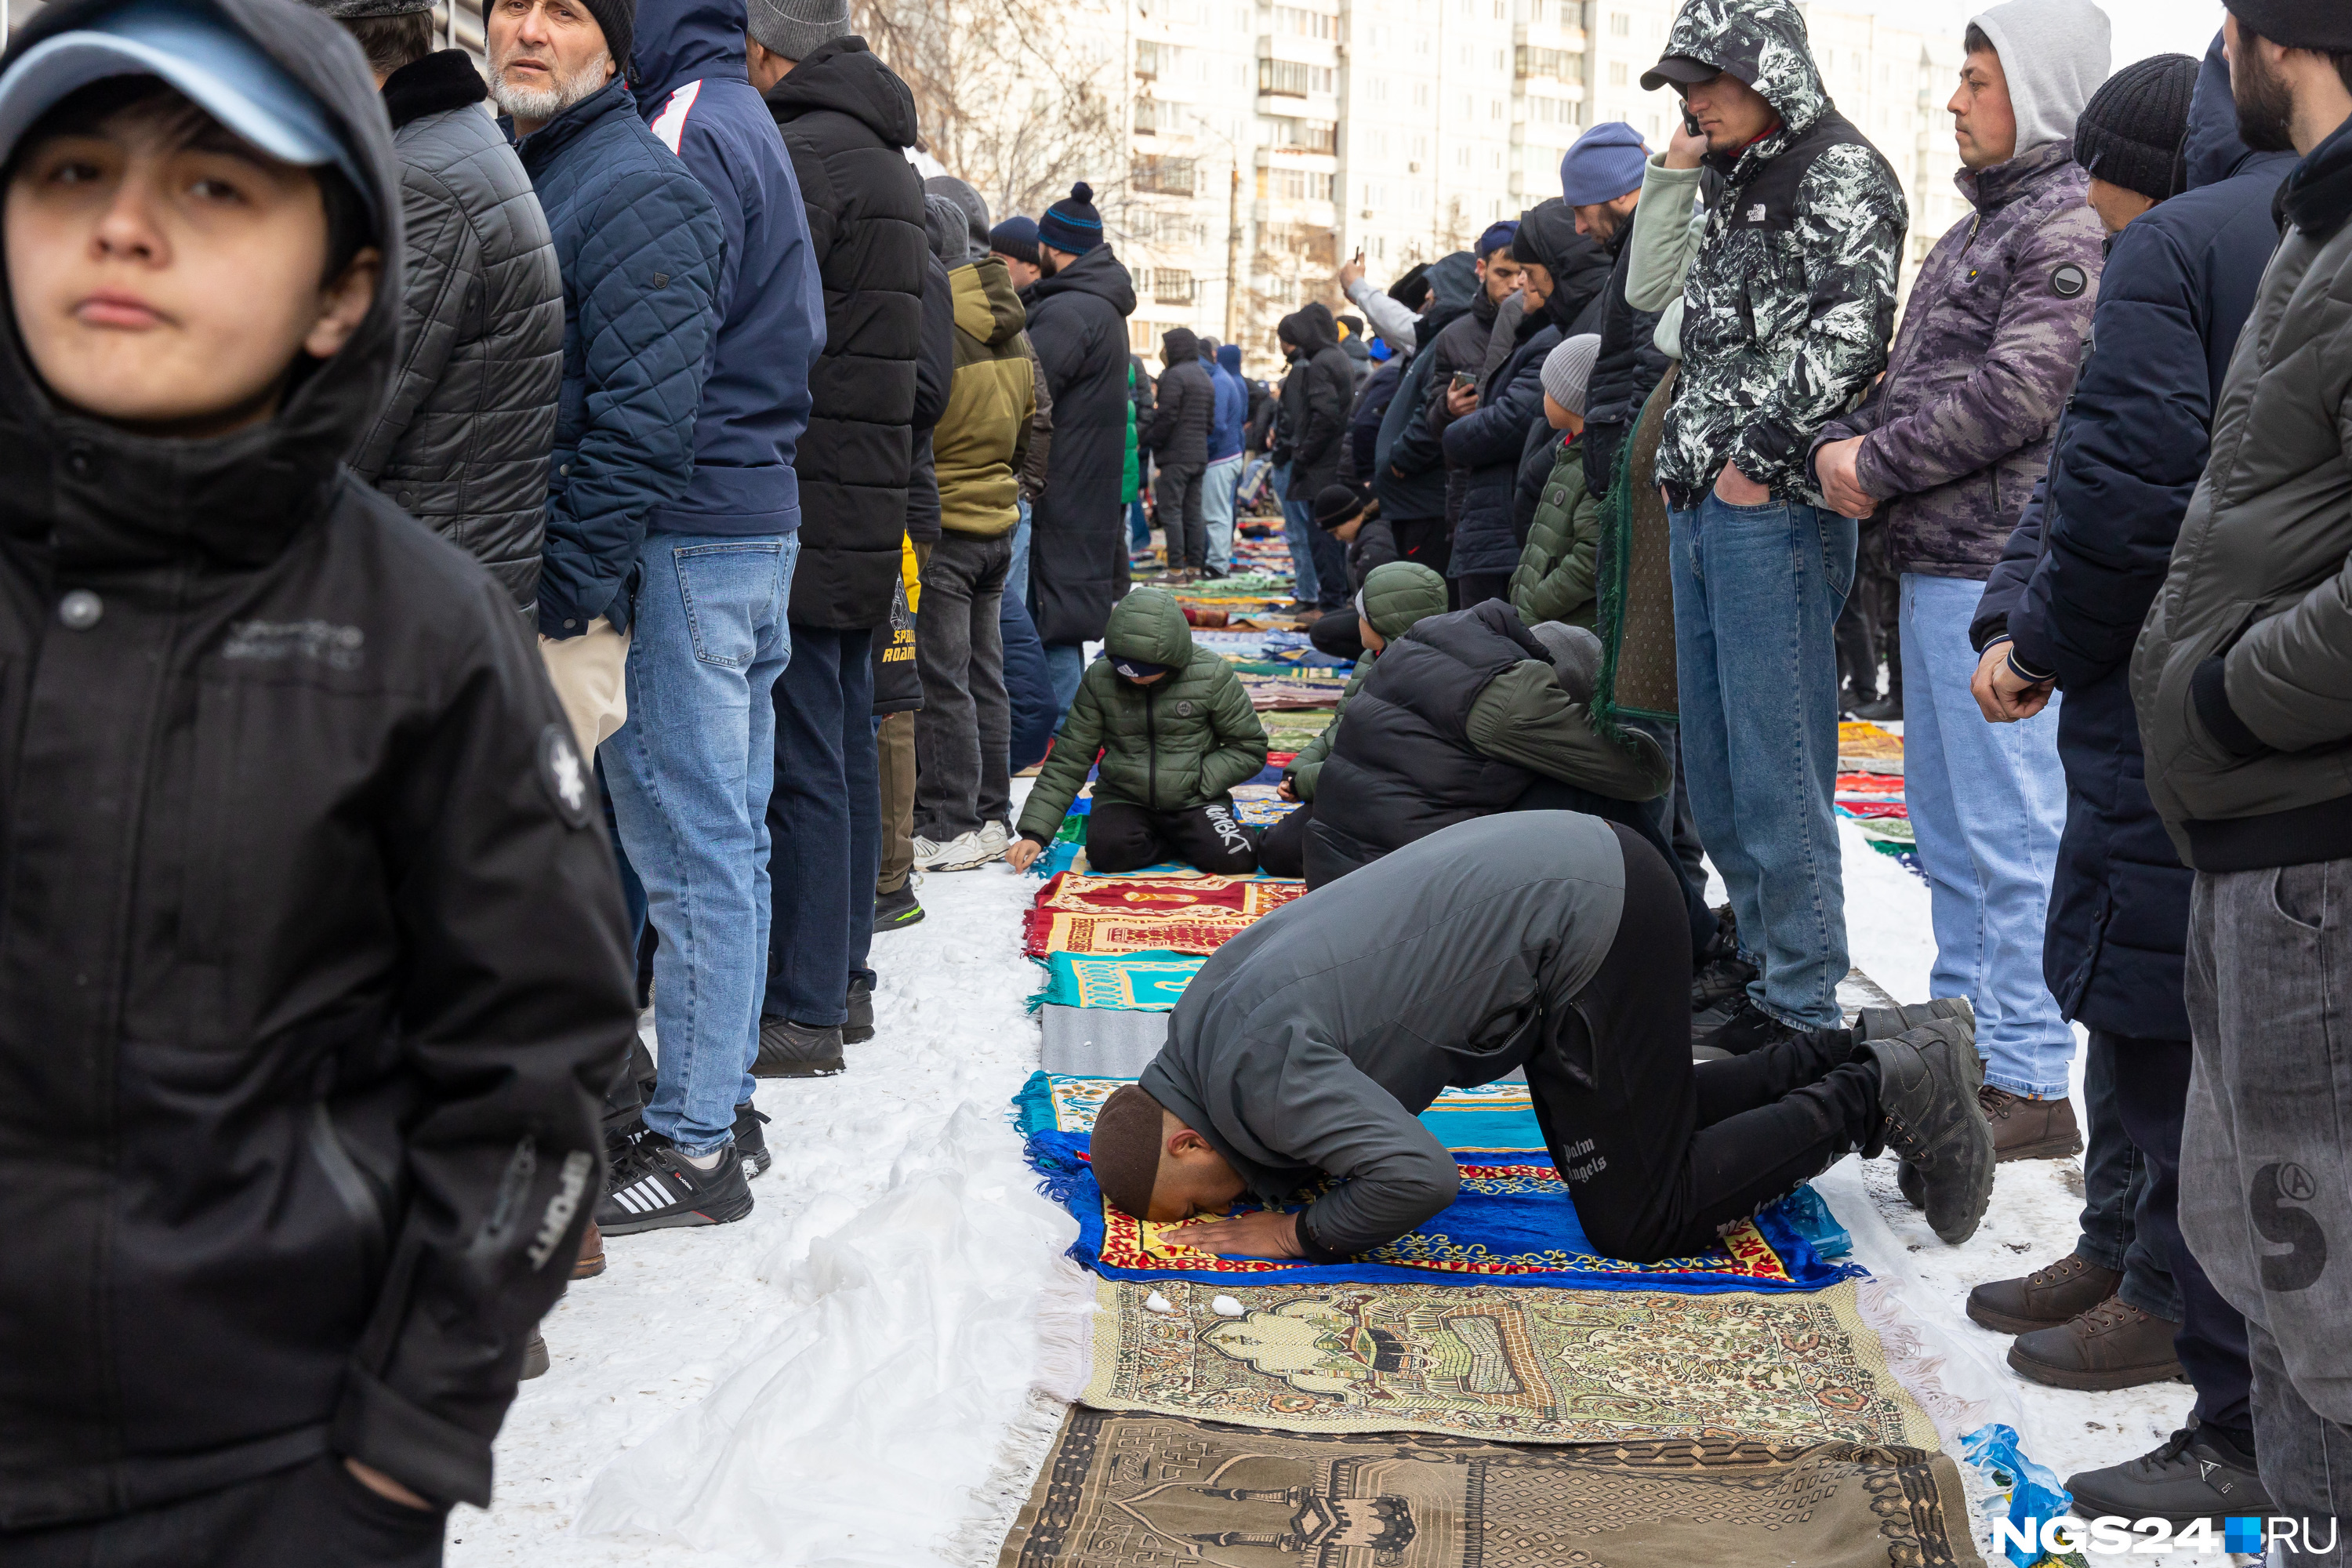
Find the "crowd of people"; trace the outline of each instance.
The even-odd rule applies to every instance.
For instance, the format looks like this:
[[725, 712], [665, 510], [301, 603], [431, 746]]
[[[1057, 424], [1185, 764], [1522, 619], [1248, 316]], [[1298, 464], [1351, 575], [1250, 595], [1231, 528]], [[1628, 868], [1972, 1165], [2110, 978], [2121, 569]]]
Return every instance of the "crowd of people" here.
[[[1852, 1152], [1899, 1153], [1903, 1189], [1947, 1242], [1976, 1230], [2001, 1162], [2085, 1153], [2082, 1235], [2070, 1255], [1969, 1298], [2021, 1375], [2067, 1389], [2189, 1380], [2191, 1421], [2159, 1448], [2068, 1480], [2082, 1515], [2352, 1515], [2352, 1376], [2339, 1347], [2352, 1205], [2341, 1047], [2352, 834], [2351, 19], [2327, 0], [2234, 0], [2210, 51], [2110, 68], [2107, 18], [2090, 0], [2006, 0], [1971, 19], [1952, 113], [1970, 214], [1930, 249], [1896, 321], [1907, 208], [1891, 164], [1830, 100], [1791, 0], [1688, 0], [1643, 86], [1679, 98], [1667, 145], [1601, 123], [1565, 154], [1559, 193], [1382, 287], [1357, 258], [1278, 328], [1279, 385], [1247, 377], [1242, 346], [1170, 330], [1155, 369], [1129, 349], [1136, 292], [1086, 183], [1032, 219], [915, 167], [916, 99], [833, 0], [491, 0], [484, 68], [438, 41], [425, 0], [60, 0], [17, 33], [0, 68], [10, 327], [0, 350], [0, 822], [5, 1190], [25, 1251], [0, 1284], [0, 1556], [45, 1563], [436, 1563], [447, 1508], [490, 1499], [490, 1445], [558, 1292], [603, 1270], [605, 1237], [741, 1220], [770, 1162], [754, 1084], [835, 1074], [874, 1027], [875, 938], [921, 921], [921, 878], [1036, 861], [1090, 780], [1089, 864], [1302, 876], [1312, 891], [1218, 951], [1183, 995], [1160, 1060], [1105, 1108], [1093, 1149], [1110, 1201], [1163, 1221], [1270, 1205], [1200, 1228], [1207, 1250], [1334, 1260], [1390, 1241], [1452, 1200], [1454, 1167], [1413, 1118], [1441, 1089], [1523, 1069], [1590, 1237], [1624, 1258], [1674, 1257]], [[1158, 523], [1169, 585], [1234, 574], [1237, 526], [1269, 489], [1314, 646], [1355, 664], [1332, 724], [1282, 767], [1280, 822], [1244, 825], [1231, 796], [1270, 756], [1246, 689], [1130, 552]], [[1906, 793], [1934, 910], [1933, 1001], [1852, 1021], [1834, 782], [1842, 712], [1905, 718]], [[1320, 1173], [1342, 1183], [1296, 1214], [1277, 1203]]]

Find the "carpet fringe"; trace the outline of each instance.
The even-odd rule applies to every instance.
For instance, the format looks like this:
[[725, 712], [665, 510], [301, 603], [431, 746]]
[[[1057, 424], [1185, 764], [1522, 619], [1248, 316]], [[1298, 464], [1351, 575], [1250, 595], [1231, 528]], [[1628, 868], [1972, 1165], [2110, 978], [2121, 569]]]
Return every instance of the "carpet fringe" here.
[[1958, 1457], [1960, 1435], [1983, 1424], [1991, 1412], [1987, 1401], [1969, 1398], [1948, 1387], [1943, 1376], [1947, 1360], [1935, 1342], [1935, 1331], [1906, 1307], [1897, 1292], [1886, 1282], [1871, 1277], [1858, 1281], [1856, 1302], [1859, 1317], [1877, 1336], [1890, 1373], [1928, 1415], [1947, 1452]]
[[1041, 1389], [1033, 1389], [1003, 1432], [990, 1478], [970, 1492], [979, 1510], [941, 1543], [943, 1560], [968, 1564], [994, 1563], [1034, 1487], [1038, 1474], [1048, 1458], [1066, 1412], [1067, 1404]]
[[1039, 1292], [1037, 1307], [1038, 1357], [1034, 1385], [1039, 1392], [1065, 1404], [1076, 1403], [1091, 1380], [1094, 1320], [1097, 1308], [1097, 1278], [1066, 1258], [1058, 1264], [1047, 1284]]

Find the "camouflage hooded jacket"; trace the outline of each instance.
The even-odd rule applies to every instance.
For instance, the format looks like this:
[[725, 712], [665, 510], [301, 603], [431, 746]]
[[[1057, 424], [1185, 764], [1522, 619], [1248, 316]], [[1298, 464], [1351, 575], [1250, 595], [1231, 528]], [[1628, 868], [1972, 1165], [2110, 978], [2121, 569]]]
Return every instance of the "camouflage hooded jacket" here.
[[1662, 52], [1704, 61], [1748, 83], [1779, 111], [1781, 125], [1732, 157], [1707, 155], [1725, 180], [1685, 282], [1682, 372], [1658, 452], [1657, 476], [1679, 505], [1693, 505], [1710, 489], [1727, 459], [1780, 498], [1821, 503], [1807, 464], [1814, 432], [1851, 405], [1885, 364], [1907, 211], [1894, 169], [1831, 104], [1811, 57], [1804, 23], [1790, 0], [1687, 0]]
[[1982, 580], [1996, 563], [2049, 461], [2053, 430], [2083, 359], [2104, 259], [2102, 225], [2083, 199], [2088, 178], [2063, 141], [2034, 147], [1996, 166], [1956, 176], [1975, 211], [1939, 240], [1916, 279], [1884, 377], [1861, 409], [1825, 426], [1812, 444], [1863, 435], [1855, 467], [1864, 490], [1889, 501], [1882, 508], [1892, 570]]

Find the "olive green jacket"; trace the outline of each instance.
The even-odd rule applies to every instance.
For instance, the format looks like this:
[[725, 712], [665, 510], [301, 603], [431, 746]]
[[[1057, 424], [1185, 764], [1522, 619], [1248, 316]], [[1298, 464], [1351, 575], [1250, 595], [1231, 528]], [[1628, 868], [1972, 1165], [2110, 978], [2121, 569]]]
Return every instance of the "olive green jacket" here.
[[1507, 597], [1524, 625], [1531, 627], [1545, 621], [1557, 621], [1591, 628], [1595, 625], [1595, 579], [1597, 545], [1601, 525], [1601, 500], [1587, 490], [1581, 446], [1572, 441], [1561, 447], [1534, 513], [1521, 558], [1508, 583]]
[[[1446, 584], [1434, 571], [1418, 563], [1391, 561], [1367, 573], [1362, 588], [1362, 614], [1383, 640], [1402, 637], [1423, 618], [1445, 613], [1449, 605]], [[1370, 674], [1378, 655], [1369, 647], [1346, 685], [1329, 724], [1297, 753], [1286, 771], [1300, 801], [1312, 801], [1320, 770], [1335, 742], [1349, 702]]]

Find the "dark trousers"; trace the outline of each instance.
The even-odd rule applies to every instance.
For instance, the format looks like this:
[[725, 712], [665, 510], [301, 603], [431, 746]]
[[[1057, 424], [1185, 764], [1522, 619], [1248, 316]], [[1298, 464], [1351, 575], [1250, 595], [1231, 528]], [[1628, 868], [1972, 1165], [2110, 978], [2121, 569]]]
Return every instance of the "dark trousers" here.
[[1155, 464], [1154, 500], [1158, 521], [1166, 533], [1166, 566], [1199, 570], [1207, 564], [1207, 542], [1203, 485], [1204, 467]]
[[1303, 803], [1267, 828], [1259, 837], [1257, 847], [1258, 868], [1276, 877], [1303, 878], [1307, 830], [1313, 820], [1313, 803]]
[[1625, 896], [1617, 935], [1595, 978], [1540, 1017], [1546, 1038], [1525, 1067], [1549, 1152], [1575, 1197], [1579, 1219], [1596, 1250], [1640, 1263], [1691, 1255], [1711, 1246], [1721, 1225], [1745, 1216], [1824, 1170], [1845, 1152], [1875, 1141], [1880, 1122], [1875, 1065], [1859, 1054], [1844, 1029], [1801, 1034], [1734, 1059], [1695, 1064], [1690, 1058], [1689, 966], [1685, 956], [1685, 900], [1677, 877], [1644, 837], [1622, 823], [1612, 824], [1625, 860]]
[[1832, 628], [1842, 676], [1855, 696], [1868, 701], [1879, 694], [1878, 674], [1882, 661], [1887, 666], [1887, 690], [1899, 695], [1902, 689], [1901, 639], [1897, 634], [1900, 597], [1900, 574], [1889, 569], [1885, 527], [1882, 525], [1861, 530], [1853, 585]]
[[1455, 609], [1467, 609], [1486, 601], [1507, 599], [1509, 573], [1465, 573], [1454, 578], [1457, 601]]
[[2130, 1305], [2172, 1324], [2180, 1324], [2184, 1310], [2181, 1296], [2146, 1223], [2151, 1172], [2148, 1161], [2125, 1131], [2116, 1096], [2117, 1074], [2128, 1066], [2118, 1061], [2120, 1043], [2126, 1052], [2136, 1042], [2094, 1029], [2085, 1055], [2084, 1090], [2084, 1151], [2082, 1160], [2084, 1202], [2075, 1255], [2124, 1276], [2116, 1293]]
[[2169, 1272], [2181, 1307], [2175, 1350], [2198, 1395], [2192, 1414], [2199, 1422], [2222, 1427], [2252, 1447], [2249, 1342], [2245, 1320], [2218, 1291], [2183, 1237], [2179, 1214], [2181, 1142], [2193, 1055], [2190, 1042], [2119, 1037], [2094, 1030], [2090, 1048], [2112, 1053], [2114, 1100], [2124, 1131], [2146, 1163], [2146, 1195], [2138, 1215], [2140, 1233]]
[[918, 775], [913, 832], [942, 844], [1010, 816], [1009, 753], [1012, 712], [1004, 678], [1001, 606], [1012, 551], [1010, 536], [984, 539], [944, 531], [925, 565], [917, 629], [917, 654], [924, 706], [915, 716]]
[[[1329, 531], [1309, 522], [1308, 530], [1310, 552], [1318, 578], [1318, 606], [1328, 613], [1349, 605], [1352, 598], [1345, 546]], [[1305, 497], [1310, 507], [1314, 498], [1311, 493]]]
[[1672, 871], [1684, 900], [1686, 937], [1694, 969], [1709, 946], [1717, 928], [1714, 914], [1704, 902], [1704, 881], [1694, 887], [1680, 870], [1658, 802], [1633, 802], [1615, 799], [1551, 779], [1538, 777], [1510, 807], [1511, 811], [1563, 810], [1591, 816], [1633, 829]]
[[1320, 616], [1308, 629], [1310, 643], [1316, 650], [1335, 658], [1357, 660], [1363, 658], [1365, 650], [1360, 636], [1360, 616], [1351, 604], [1343, 609]]
[[879, 763], [874, 727], [869, 631], [835, 631], [793, 625], [791, 658], [773, 689], [777, 763], [770, 804], [772, 921], [764, 1015], [820, 1026], [845, 1022], [847, 991], [852, 978], [875, 981], [866, 964], [872, 933], [881, 832]]
[[1181, 860], [1206, 873], [1245, 875], [1256, 867], [1255, 854], [1250, 837], [1234, 816], [1229, 796], [1188, 809], [1160, 811], [1097, 798], [1087, 828], [1087, 858], [1092, 869], [1102, 872], [1130, 871], [1168, 859]]
[[350, 1475], [339, 1457], [324, 1457], [211, 1491], [99, 1521], [0, 1533], [0, 1560], [13, 1568], [436, 1568], [443, 1562], [444, 1510], [415, 1510], [375, 1495]]
[[1450, 558], [1451, 536], [1444, 518], [1391, 519], [1391, 525], [1402, 558], [1429, 567], [1442, 577], [1445, 575]]

